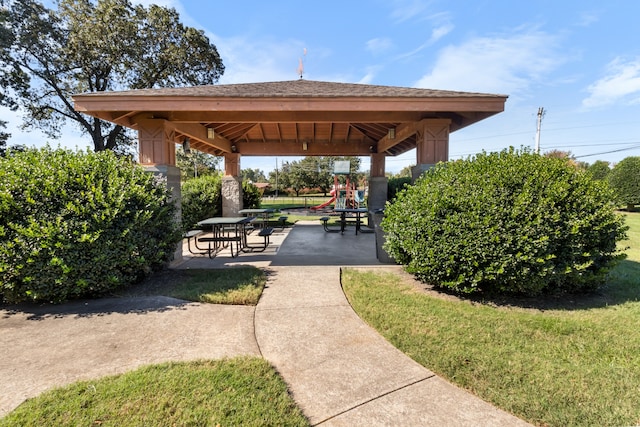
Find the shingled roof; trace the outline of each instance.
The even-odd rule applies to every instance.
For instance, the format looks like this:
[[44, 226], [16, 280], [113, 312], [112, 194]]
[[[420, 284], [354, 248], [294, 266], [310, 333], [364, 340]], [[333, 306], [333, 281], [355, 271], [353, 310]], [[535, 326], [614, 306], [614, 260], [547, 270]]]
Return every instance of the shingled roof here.
[[388, 97], [399, 98], [451, 98], [471, 97], [502, 98], [506, 95], [413, 88], [349, 83], [317, 81], [299, 79], [288, 81], [196, 86], [187, 87], [147, 89], [107, 92], [97, 92], [81, 94], [84, 96], [142, 96], [221, 97], [245, 98], [284, 97], [340, 97], [345, 98], [352, 97], [365, 98]]
[[[132, 90], [78, 94], [73, 97], [76, 110], [129, 128], [138, 129], [141, 122], [150, 120], [161, 121], [166, 129], [170, 129], [176, 143], [190, 137], [192, 148], [215, 155], [237, 152], [243, 155], [366, 155], [377, 152], [395, 156], [415, 148], [421, 121], [431, 119], [442, 119], [450, 122], [449, 131], [453, 132], [503, 111], [506, 95], [346, 83], [315, 81], [300, 79], [289, 81]], [[391, 128], [395, 137], [389, 137]]]

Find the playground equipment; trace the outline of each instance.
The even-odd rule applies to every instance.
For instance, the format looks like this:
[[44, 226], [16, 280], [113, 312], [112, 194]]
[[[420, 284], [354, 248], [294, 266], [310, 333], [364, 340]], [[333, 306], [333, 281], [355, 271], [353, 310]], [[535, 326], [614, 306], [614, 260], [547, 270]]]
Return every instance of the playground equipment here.
[[[359, 208], [364, 203], [365, 195], [365, 191], [357, 189], [355, 184], [350, 183], [349, 177], [350, 169], [350, 161], [336, 161], [334, 165], [334, 186], [330, 193], [333, 196], [328, 201], [319, 205], [311, 207], [312, 210], [322, 209], [334, 203], [334, 209], [355, 208]], [[343, 186], [339, 184], [338, 175], [346, 175], [346, 182]]]

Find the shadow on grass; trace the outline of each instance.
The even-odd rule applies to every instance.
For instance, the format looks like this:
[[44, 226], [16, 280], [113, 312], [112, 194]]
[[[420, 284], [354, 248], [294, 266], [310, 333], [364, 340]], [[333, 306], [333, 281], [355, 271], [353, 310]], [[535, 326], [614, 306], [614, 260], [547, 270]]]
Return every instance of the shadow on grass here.
[[518, 296], [512, 296], [462, 295], [449, 292], [444, 289], [438, 288], [415, 281], [415, 286], [426, 293], [454, 298], [474, 303], [499, 307], [508, 307], [532, 309], [544, 311], [549, 310], [581, 310], [611, 306], [640, 301], [640, 263], [628, 260], [622, 260], [609, 274], [609, 278], [603, 286], [592, 292], [581, 294], [572, 294], [568, 293], [557, 295], [545, 295], [532, 297]]
[[[115, 314], [138, 314], [142, 315], [153, 312], [163, 312], [173, 310], [186, 310], [193, 302], [171, 296], [177, 288], [192, 283], [202, 276], [203, 270], [178, 270], [166, 269], [150, 275], [141, 282], [100, 297], [89, 299], [74, 300], [58, 304], [43, 304], [29, 303], [0, 305], [0, 320], [18, 316], [37, 321], [52, 318], [74, 317], [82, 318]], [[221, 291], [234, 290], [240, 285], [232, 280], [221, 283], [216, 287]], [[224, 269], [232, 273], [235, 267]]]
[[140, 297], [122, 298], [115, 297], [72, 301], [55, 305], [35, 304], [26, 303], [22, 304], [0, 306], [0, 319], [5, 319], [14, 316], [24, 316], [28, 320], [44, 320], [50, 318], [62, 318], [72, 316], [78, 318], [84, 318], [117, 314], [138, 314], [142, 315], [152, 312], [162, 312], [179, 309], [184, 311], [191, 302], [163, 296], [138, 296]]

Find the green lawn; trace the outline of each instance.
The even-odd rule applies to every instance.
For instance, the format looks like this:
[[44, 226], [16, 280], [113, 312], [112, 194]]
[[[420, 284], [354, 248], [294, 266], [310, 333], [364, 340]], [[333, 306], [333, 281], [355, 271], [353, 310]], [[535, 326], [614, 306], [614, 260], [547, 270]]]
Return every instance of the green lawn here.
[[35, 399], [28, 400], [11, 413], [0, 420], [0, 426], [112, 426], [116, 427], [145, 426], [309, 426], [308, 421], [291, 398], [285, 384], [268, 362], [260, 358], [239, 357], [232, 359], [183, 363], [170, 363], [145, 367], [122, 375], [107, 377], [98, 380], [80, 382], [44, 393]]
[[[216, 361], [197, 361], [186, 363], [172, 363], [149, 366], [121, 375], [80, 382], [52, 390], [25, 402], [5, 417], [0, 419], [0, 427], [9, 426], [182, 426], [187, 425], [308, 426], [308, 422], [289, 394], [286, 384], [272, 366], [264, 359], [253, 357], [240, 357]], [[213, 303], [256, 305], [266, 282], [265, 272], [252, 266], [214, 270], [192, 270], [176, 271], [166, 280], [156, 283], [152, 280], [144, 286], [136, 287], [123, 295], [166, 295], [187, 300]]]
[[238, 268], [211, 270], [186, 270], [187, 279], [178, 283], [174, 287], [167, 289], [166, 296], [192, 301], [221, 304], [242, 305], [256, 305], [262, 293], [266, 281], [266, 277], [263, 271], [254, 267], [242, 267]]
[[536, 425], [561, 426], [619, 426], [640, 424], [640, 214], [629, 214], [627, 222], [630, 226], [628, 258], [613, 271], [607, 284], [598, 294], [585, 297], [567, 297], [562, 300], [520, 300], [518, 305], [503, 306], [492, 303], [457, 299], [427, 292], [396, 274], [346, 270], [343, 275], [343, 285], [349, 300], [358, 314], [401, 350], [420, 363], [454, 383], [471, 391], [486, 400]]
[[[272, 198], [263, 198], [261, 201], [261, 207], [274, 209], [277, 211], [288, 208], [296, 208], [316, 206], [329, 200], [331, 196], [314, 195], [312, 196], [302, 196], [296, 197], [292, 196], [280, 197], [276, 199]], [[312, 214], [304, 215], [297, 215], [294, 213], [282, 213], [288, 217], [287, 224], [291, 225], [298, 221], [319, 221], [319, 218], [327, 215], [324, 213], [310, 213]], [[328, 223], [331, 226], [339, 226], [339, 215], [333, 215]], [[272, 217], [272, 221], [281, 215], [278, 213]], [[368, 224], [366, 217], [364, 220], [364, 225]]]

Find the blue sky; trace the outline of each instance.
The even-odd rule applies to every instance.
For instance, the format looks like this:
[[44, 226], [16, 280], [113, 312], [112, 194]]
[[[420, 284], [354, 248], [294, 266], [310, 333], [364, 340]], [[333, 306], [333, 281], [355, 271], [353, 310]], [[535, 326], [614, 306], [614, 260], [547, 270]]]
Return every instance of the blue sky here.
[[[640, 156], [640, 24], [640, 2], [608, 0], [521, 1], [517, 0], [453, 1], [432, 0], [268, 1], [157, 0], [152, 2], [176, 8], [185, 24], [204, 30], [221, 54], [226, 70], [219, 84], [290, 80], [298, 79], [299, 60], [304, 62], [304, 79], [504, 94], [510, 96], [502, 113], [450, 135], [450, 159], [463, 158], [483, 150], [496, 151], [509, 146], [534, 148], [538, 108], [545, 108], [540, 137], [541, 152], [557, 149], [571, 152], [581, 160], [591, 163], [599, 159], [615, 162], [629, 156]], [[266, 172], [275, 168], [276, 158], [242, 157], [242, 168], [259, 168]], [[19, 143], [31, 145], [45, 137], [36, 132], [25, 134], [16, 129], [12, 119], [10, 144]], [[387, 160], [387, 170], [393, 172], [415, 163], [415, 150]], [[87, 143], [70, 129], [63, 140], [52, 142], [83, 148]]]

